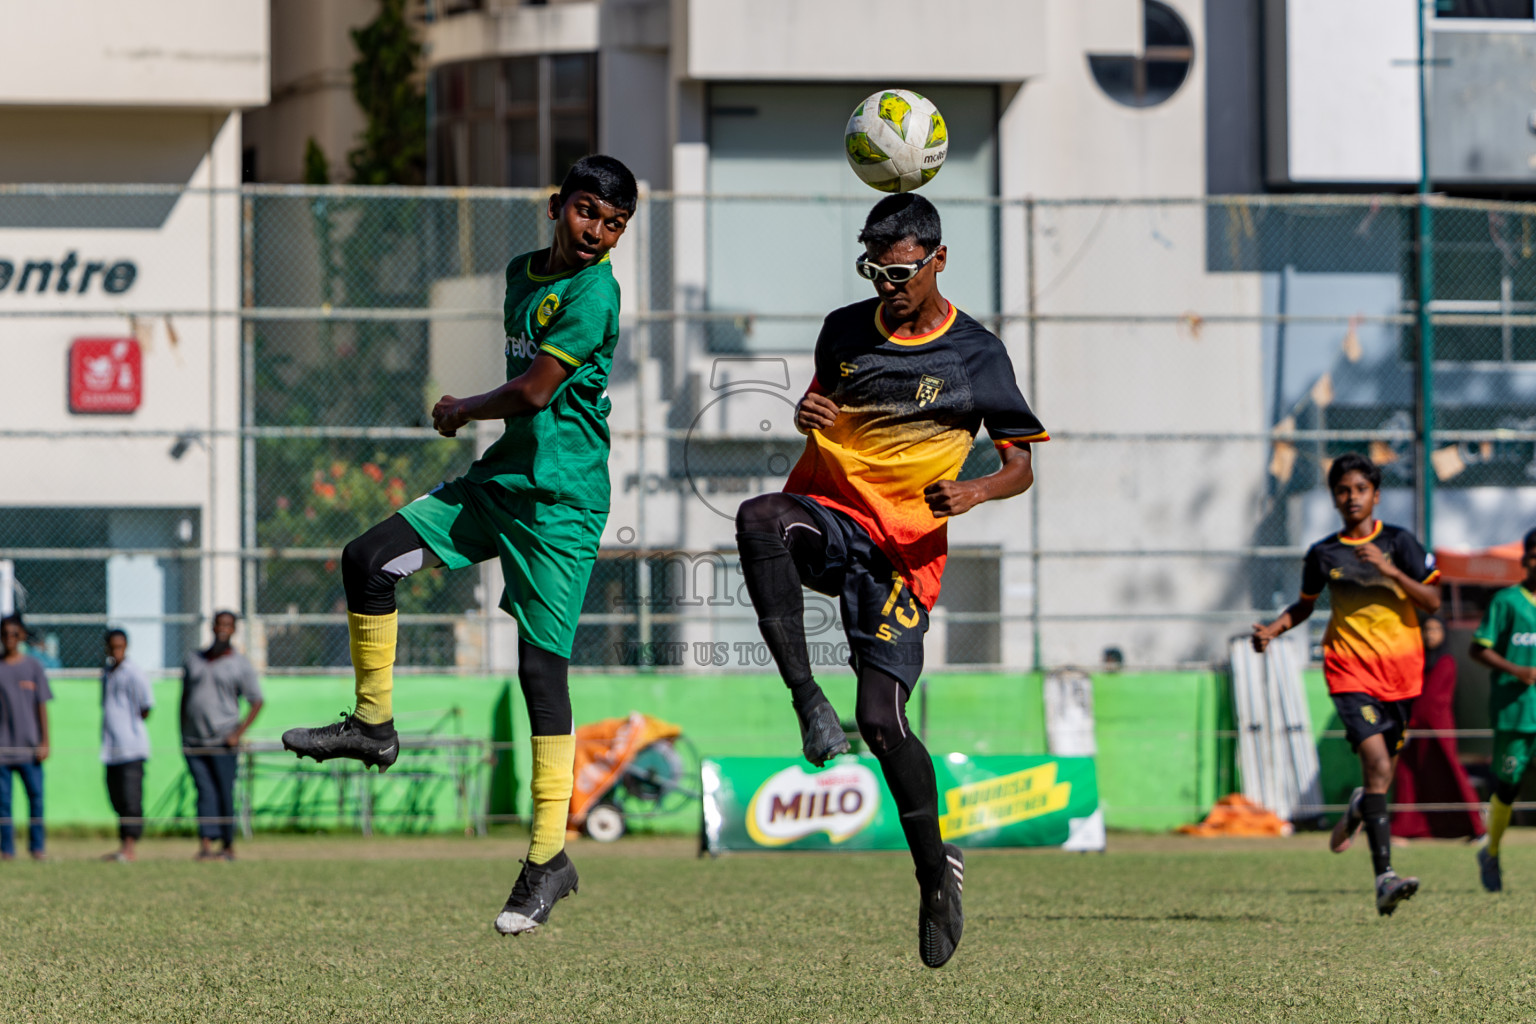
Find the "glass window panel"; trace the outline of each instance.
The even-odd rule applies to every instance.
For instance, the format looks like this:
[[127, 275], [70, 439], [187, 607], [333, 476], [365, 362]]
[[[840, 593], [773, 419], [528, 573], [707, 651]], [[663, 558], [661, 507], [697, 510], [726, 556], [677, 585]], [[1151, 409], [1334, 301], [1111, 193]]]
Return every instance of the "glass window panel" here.
[[507, 166], [507, 185], [514, 187], [537, 187], [546, 183], [541, 180], [538, 144], [538, 124], [535, 117], [510, 119], [506, 120]]
[[500, 172], [496, 125], [495, 120], [481, 119], [470, 123], [470, 185], [489, 186], [499, 186], [503, 184]]
[[477, 61], [469, 67], [470, 88], [469, 93], [470, 102], [473, 110], [488, 112], [494, 110], [497, 63], [492, 61]]
[[536, 105], [538, 101], [538, 57], [509, 59], [504, 63], [507, 85], [507, 97], [509, 105]]
[[1453, 240], [1442, 240], [1443, 236], [1436, 240], [1434, 248], [1434, 278], [1436, 298], [1448, 300], [1469, 300], [1496, 301], [1500, 300], [1505, 262], [1499, 250], [1490, 244], [1460, 242]]
[[593, 150], [592, 122], [588, 114], [572, 115], [562, 114], [551, 117], [553, 177], [551, 184], [561, 181], [571, 166]]
[[1533, 0], [1436, 0], [1435, 8], [1436, 16], [1447, 18], [1478, 18], [1531, 20], [1536, 13], [1533, 9]]
[[462, 185], [461, 171], [454, 144], [455, 124], [441, 122], [437, 125], [435, 135], [437, 184]]
[[551, 100], [552, 105], [588, 104], [591, 100], [593, 56], [586, 54], [556, 56], [551, 58], [552, 93]]
[[1135, 81], [1135, 69], [1136, 61], [1133, 57], [1089, 55], [1090, 68], [1096, 82], [1107, 95], [1118, 102], [1133, 106], [1137, 105], [1137, 91]]
[[463, 65], [452, 65], [438, 69], [437, 74], [436, 96], [438, 113], [443, 114], [461, 113], [465, 107], [465, 77]]
[[[706, 333], [710, 346], [739, 351], [809, 351], [815, 341], [819, 319], [826, 311], [873, 295], [872, 285], [855, 275], [856, 237], [870, 208], [880, 196], [853, 175], [837, 136], [856, 104], [885, 83], [858, 82], [835, 85], [716, 85], [709, 90], [709, 190], [716, 193], [751, 193], [755, 198], [717, 200], [708, 208], [709, 309], [747, 313], [815, 314], [811, 321], [765, 319], [716, 321]], [[935, 103], [951, 128], [950, 147], [944, 168], [921, 192], [942, 206], [949, 263], [944, 279], [946, 296], [978, 318], [997, 310], [997, 213], [994, 207], [969, 203], [946, 205], [945, 199], [996, 196], [996, 88], [982, 86], [912, 83], [912, 87]], [[741, 261], [739, 239], [758, 238], [765, 247], [759, 260]], [[840, 202], [760, 199], [761, 194], [840, 196]], [[806, 124], [833, 125], [833, 143], [804, 129]]]
[[1145, 7], [1144, 18], [1145, 45], [1149, 47], [1158, 46], [1187, 47], [1191, 45], [1191, 38], [1187, 27], [1175, 12], [1164, 4], [1149, 0]]
[[1147, 106], [1156, 105], [1171, 97], [1183, 83], [1189, 71], [1189, 63], [1182, 61], [1148, 61], [1145, 66], [1146, 82], [1145, 93], [1139, 105]]
[[1147, 0], [1144, 9], [1145, 54], [1089, 54], [1088, 59], [1095, 80], [1108, 96], [1123, 105], [1140, 108], [1160, 104], [1175, 94], [1189, 75], [1193, 42], [1186, 25], [1170, 7], [1155, 0]]

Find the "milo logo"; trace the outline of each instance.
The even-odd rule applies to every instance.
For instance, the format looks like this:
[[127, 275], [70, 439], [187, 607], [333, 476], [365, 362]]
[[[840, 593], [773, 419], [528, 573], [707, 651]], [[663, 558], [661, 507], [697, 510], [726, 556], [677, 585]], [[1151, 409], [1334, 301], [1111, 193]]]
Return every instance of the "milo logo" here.
[[765, 781], [751, 799], [746, 816], [747, 831], [755, 842], [764, 846], [779, 846], [824, 831], [834, 844], [847, 840], [869, 825], [879, 808], [881, 793], [879, 782], [873, 772], [863, 765], [850, 762], [813, 775], [796, 766], [779, 771]]

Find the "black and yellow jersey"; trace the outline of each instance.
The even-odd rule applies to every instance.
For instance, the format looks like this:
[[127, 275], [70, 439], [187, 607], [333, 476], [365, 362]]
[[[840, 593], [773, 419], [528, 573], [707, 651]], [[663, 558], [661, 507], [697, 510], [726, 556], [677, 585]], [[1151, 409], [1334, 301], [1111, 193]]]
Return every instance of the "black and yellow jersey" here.
[[874, 298], [836, 310], [825, 319], [815, 350], [815, 377], [809, 390], [828, 396], [841, 410], [832, 428], [810, 432], [804, 453], [786, 481], [785, 491], [806, 496], [847, 514], [863, 527], [904, 578], [914, 595], [930, 610], [938, 596], [947, 552], [947, 519], [935, 517], [924, 499], [924, 489], [934, 482], [956, 478], [982, 426], [997, 447], [1050, 439], [1020, 392], [1004, 343], [953, 304], [945, 320], [933, 331], [916, 338], [895, 338], [882, 317], [882, 303]]
[[1303, 565], [1302, 598], [1316, 599], [1327, 586], [1333, 610], [1324, 637], [1324, 673], [1331, 693], [1362, 692], [1389, 702], [1418, 696], [1422, 689], [1424, 654], [1416, 609], [1400, 586], [1358, 557], [1357, 550], [1366, 543], [1374, 544], [1404, 573], [1418, 582], [1433, 583], [1440, 577], [1433, 560], [1410, 531], [1377, 521], [1367, 537], [1355, 539], [1336, 534], [1314, 544], [1307, 552]]

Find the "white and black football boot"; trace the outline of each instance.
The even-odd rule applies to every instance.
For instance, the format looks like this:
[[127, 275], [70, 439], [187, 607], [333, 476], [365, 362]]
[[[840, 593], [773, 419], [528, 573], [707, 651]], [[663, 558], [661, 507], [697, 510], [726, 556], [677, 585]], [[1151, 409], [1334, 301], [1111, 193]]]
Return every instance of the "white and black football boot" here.
[[543, 865], [525, 862], [509, 897], [494, 923], [496, 930], [503, 935], [518, 935], [535, 929], [546, 922], [555, 903], [578, 890], [578, 873], [564, 850]]

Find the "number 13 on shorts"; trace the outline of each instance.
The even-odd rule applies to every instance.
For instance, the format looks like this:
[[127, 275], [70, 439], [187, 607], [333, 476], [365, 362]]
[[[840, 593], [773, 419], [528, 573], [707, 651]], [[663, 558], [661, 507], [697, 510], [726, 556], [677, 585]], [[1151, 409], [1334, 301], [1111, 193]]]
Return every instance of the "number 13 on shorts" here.
[[[893, 571], [891, 592], [881, 611], [881, 618], [888, 618], [894, 612], [895, 619], [903, 627], [909, 629], [919, 625], [919, 616], [915, 599], [909, 593], [904, 607], [899, 604], [905, 582], [899, 573]], [[894, 629], [889, 622], [880, 624], [877, 634], [881, 640], [894, 643], [899, 635], [899, 631]]]

